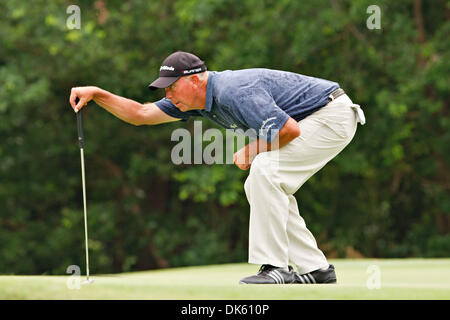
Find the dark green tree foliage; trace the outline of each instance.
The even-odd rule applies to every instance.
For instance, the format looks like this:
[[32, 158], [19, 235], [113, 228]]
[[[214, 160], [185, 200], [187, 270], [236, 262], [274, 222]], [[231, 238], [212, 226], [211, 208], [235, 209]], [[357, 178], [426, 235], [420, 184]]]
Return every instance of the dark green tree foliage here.
[[[260, 67], [286, 70], [337, 81], [366, 112], [367, 124], [359, 129], [353, 142], [335, 159], [306, 183], [297, 194], [301, 214], [329, 258], [361, 255], [373, 257], [450, 256], [449, 217], [450, 146], [449, 89], [449, 9], [447, 1], [376, 1], [381, 10], [381, 29], [369, 30], [365, 24], [370, 15], [365, 11], [374, 1], [288, 1], [232, 0], [128, 1], [77, 1], [81, 11], [81, 29], [68, 30], [66, 9], [73, 1], [29, 1], [3, 0], [0, 6], [0, 272], [17, 274], [64, 273], [68, 265], [77, 264], [84, 268], [84, 239], [80, 165], [75, 116], [67, 101], [72, 86], [95, 85], [117, 94], [142, 102], [159, 100], [164, 92], [149, 92], [146, 87], [157, 75], [160, 63], [171, 52], [181, 50], [194, 52], [206, 61], [210, 70], [218, 70]], [[119, 120], [93, 103], [84, 109], [85, 155], [92, 274], [177, 266], [246, 261], [249, 207], [242, 186], [248, 173], [232, 165], [175, 165], [170, 161], [172, 131], [181, 126], [193, 131], [193, 121], [156, 126], [133, 126]], [[216, 126], [205, 120], [203, 130]]]

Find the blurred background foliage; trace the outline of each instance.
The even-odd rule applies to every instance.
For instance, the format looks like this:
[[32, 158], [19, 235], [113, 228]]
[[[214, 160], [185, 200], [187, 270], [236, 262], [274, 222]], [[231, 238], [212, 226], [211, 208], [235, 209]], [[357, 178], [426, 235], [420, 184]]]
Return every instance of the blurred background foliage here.
[[[77, 1], [46, 1], [2, 0], [0, 7], [0, 274], [64, 274], [68, 265], [77, 264], [84, 268], [84, 238], [79, 149], [77, 139], [76, 118], [68, 102], [71, 86], [94, 85], [140, 102], [157, 101], [164, 92], [150, 92], [146, 87], [157, 75], [161, 61], [174, 50], [191, 51], [207, 62], [210, 71], [259, 67], [285, 70], [337, 81], [355, 102], [364, 107], [367, 124], [359, 129], [353, 142], [335, 159], [308, 181], [296, 195], [302, 215], [327, 257], [441, 257], [450, 255], [449, 215], [450, 153], [449, 81], [450, 61], [449, 51], [450, 11], [449, 2], [444, 0], [425, 1], [321, 0], [309, 1], [269, 0]], [[91, 267], [91, 273], [107, 273], [167, 267], [246, 261], [249, 207], [244, 194], [243, 183], [248, 173], [232, 165], [174, 165], [169, 158], [175, 143], [170, 140], [172, 131], [181, 126], [193, 131], [193, 122], [135, 127], [119, 120], [93, 103], [84, 109], [85, 151]], [[381, 10], [381, 30], [368, 30], [366, 7], [377, 4]], [[81, 29], [69, 30], [66, 25], [68, 5], [77, 4], [81, 10]], [[203, 130], [217, 126], [204, 119]]]

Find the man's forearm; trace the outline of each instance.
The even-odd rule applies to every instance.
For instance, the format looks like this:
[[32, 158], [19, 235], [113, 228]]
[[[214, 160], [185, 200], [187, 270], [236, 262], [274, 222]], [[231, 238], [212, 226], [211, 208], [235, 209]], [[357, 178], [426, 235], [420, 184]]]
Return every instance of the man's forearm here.
[[98, 87], [93, 98], [95, 102], [106, 110], [114, 115], [120, 119], [131, 124], [135, 125], [139, 125], [141, 121], [142, 115], [142, 111], [143, 105], [140, 103], [133, 100], [116, 95], [109, 92]]
[[272, 143], [269, 142], [260, 138], [248, 144], [245, 148], [245, 156], [247, 160], [251, 163], [258, 153], [279, 149], [286, 145], [294, 139], [300, 135], [300, 131], [298, 125], [296, 121], [290, 118], [287, 123], [283, 127], [275, 138]]

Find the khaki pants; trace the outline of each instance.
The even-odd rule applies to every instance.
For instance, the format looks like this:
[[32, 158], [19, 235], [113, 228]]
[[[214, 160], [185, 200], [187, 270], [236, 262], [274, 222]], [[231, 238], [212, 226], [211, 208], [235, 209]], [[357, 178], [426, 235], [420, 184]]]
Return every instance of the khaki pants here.
[[251, 166], [249, 175], [245, 183], [245, 192], [250, 205], [249, 244], [249, 263], [258, 264], [269, 264], [279, 267], [286, 267], [291, 262], [295, 264], [300, 274], [306, 273], [328, 266], [327, 259], [317, 245], [315, 238], [307, 228], [304, 219], [300, 216], [296, 199], [293, 194], [313, 175], [347, 146], [355, 134], [358, 122], [365, 123], [364, 114], [358, 105], [353, 104], [349, 97], [344, 94], [299, 122], [300, 136], [278, 150], [257, 154]]

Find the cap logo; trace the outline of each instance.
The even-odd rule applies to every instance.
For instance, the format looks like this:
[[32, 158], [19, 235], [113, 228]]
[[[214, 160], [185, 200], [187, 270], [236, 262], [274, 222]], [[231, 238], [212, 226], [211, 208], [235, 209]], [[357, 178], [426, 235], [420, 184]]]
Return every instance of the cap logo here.
[[174, 71], [175, 70], [174, 67], [170, 66], [164, 66], [164, 65], [160, 67], [160, 72], [161, 70], [165, 70]]
[[199, 72], [203, 69], [201, 68], [194, 68], [196, 69], [184, 70], [183, 69], [183, 74], [187, 74]]

